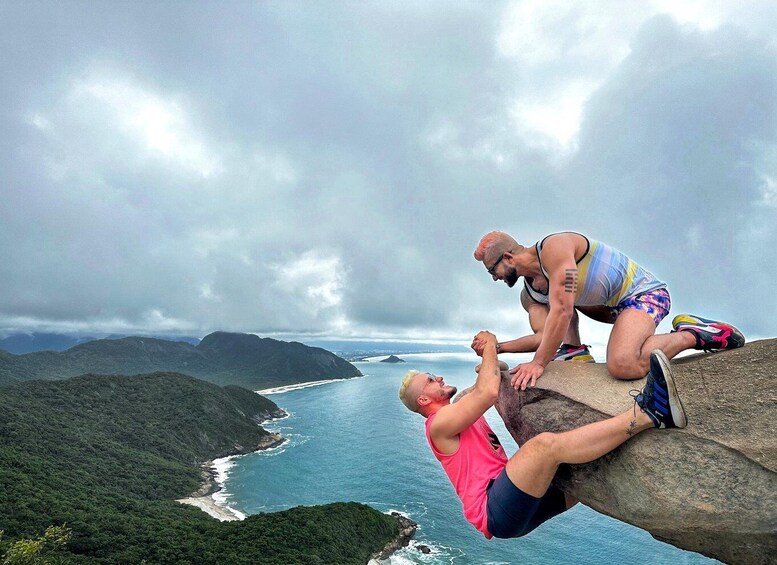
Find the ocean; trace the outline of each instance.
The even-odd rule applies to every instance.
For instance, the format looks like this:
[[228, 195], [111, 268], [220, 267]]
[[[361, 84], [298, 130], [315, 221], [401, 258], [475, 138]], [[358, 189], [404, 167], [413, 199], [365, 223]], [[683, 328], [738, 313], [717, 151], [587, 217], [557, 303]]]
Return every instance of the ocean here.
[[[412, 368], [441, 375], [461, 390], [472, 384], [477, 356], [464, 353], [401, 354], [406, 364], [389, 364], [372, 361], [354, 363], [365, 376], [357, 378], [262, 392], [290, 414], [287, 418], [265, 423], [264, 428], [283, 434], [289, 441], [275, 449], [233, 458], [220, 463], [224, 489], [217, 494], [217, 500], [243, 515], [277, 511], [300, 505], [315, 505], [338, 501], [359, 501], [385, 512], [396, 510], [420, 524], [413, 543], [390, 558], [392, 565], [419, 564], [610, 564], [706, 564], [719, 562], [695, 553], [684, 551], [653, 539], [646, 531], [614, 520], [580, 504], [522, 538], [509, 540], [487, 540], [464, 520], [459, 501], [439, 463], [434, 459], [424, 437], [423, 418], [406, 410], [396, 395], [404, 372]], [[517, 447], [493, 408], [485, 415], [510, 456]], [[426, 545], [432, 552], [424, 555], [417, 546]]]

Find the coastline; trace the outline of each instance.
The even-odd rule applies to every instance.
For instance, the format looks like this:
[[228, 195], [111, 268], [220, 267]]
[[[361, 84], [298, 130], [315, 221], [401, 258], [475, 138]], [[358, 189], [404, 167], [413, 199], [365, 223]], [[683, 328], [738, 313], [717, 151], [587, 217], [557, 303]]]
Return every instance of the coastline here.
[[[221, 473], [219, 469], [220, 464], [235, 456], [242, 455], [274, 448], [280, 446], [288, 440], [277, 433], [269, 432], [253, 449], [237, 449], [223, 457], [203, 462], [200, 467], [202, 481], [199, 489], [188, 497], [176, 500], [176, 502], [193, 506], [205, 512], [212, 517], [221, 521], [236, 521], [246, 519], [244, 514], [225, 505], [219, 504], [213, 496], [223, 489], [220, 477]], [[287, 415], [284, 410], [282, 415], [276, 415], [268, 420], [286, 417]]]
[[254, 390], [255, 393], [263, 396], [267, 396], [276, 394], [280, 394], [297, 390], [329, 384], [344, 381], [361, 378], [365, 376], [361, 373], [355, 376], [321, 380], [315, 381], [308, 381], [300, 383], [285, 385], [259, 390]]
[[391, 555], [397, 551], [409, 545], [410, 541], [414, 536], [419, 525], [400, 512], [391, 511], [387, 513], [394, 518], [400, 526], [400, 531], [396, 538], [390, 542], [380, 551], [372, 555], [367, 565], [385, 565], [390, 563]]

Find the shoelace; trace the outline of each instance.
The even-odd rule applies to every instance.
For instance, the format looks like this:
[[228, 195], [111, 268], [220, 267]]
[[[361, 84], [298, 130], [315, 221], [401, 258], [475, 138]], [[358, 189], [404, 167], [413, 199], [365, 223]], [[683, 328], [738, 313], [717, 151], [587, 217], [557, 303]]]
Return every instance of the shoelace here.
[[[638, 405], [638, 398], [642, 393], [642, 391], [636, 389], [632, 389], [629, 391], [629, 395], [634, 399], [633, 410], [633, 414], [636, 419], [636, 409]], [[643, 413], [644, 411], [640, 405], [640, 409]]]
[[648, 415], [655, 426], [660, 428], [663, 418], [653, 410], [648, 410], [639, 404], [638, 397], [641, 396], [651, 398], [653, 397], [654, 382], [648, 382], [642, 391], [631, 389], [628, 394], [634, 399], [633, 412], [635, 419], [636, 417], [636, 408], [639, 407], [642, 412]]

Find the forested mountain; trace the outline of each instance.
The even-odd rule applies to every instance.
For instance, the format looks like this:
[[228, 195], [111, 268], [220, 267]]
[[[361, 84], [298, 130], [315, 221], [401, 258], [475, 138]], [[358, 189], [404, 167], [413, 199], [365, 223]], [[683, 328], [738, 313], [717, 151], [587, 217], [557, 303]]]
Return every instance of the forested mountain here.
[[162, 373], [134, 376], [83, 376], [65, 380], [24, 382], [0, 387], [0, 520], [5, 545], [17, 539], [39, 537], [47, 527], [65, 525], [72, 530], [72, 537], [61, 557], [61, 563], [228, 563], [274, 564], [315, 563], [363, 563], [397, 534], [396, 521], [366, 506], [349, 502], [252, 516], [241, 522], [218, 522], [197, 509], [174, 502], [198, 489], [200, 478], [199, 462], [228, 454], [253, 450], [267, 433], [255, 422], [278, 411], [273, 402], [237, 386], [220, 387], [179, 374]]
[[81, 342], [90, 340], [95, 338], [90, 338], [82, 339], [77, 337], [51, 333], [41, 333], [37, 332], [29, 334], [14, 334], [0, 339], [0, 348], [14, 354], [22, 354], [37, 351], [44, 351], [48, 350], [61, 351], [74, 346]]
[[[128, 337], [128, 334], [114, 334], [97, 337], [91, 336], [44, 332], [32, 332], [30, 333], [13, 333], [0, 339], [0, 349], [15, 354], [22, 354], [41, 351], [62, 351], [81, 343], [101, 338], [116, 339]], [[192, 336], [170, 335], [159, 335], [158, 338], [171, 341], [184, 341], [196, 345], [201, 339]], [[316, 345], [327, 348], [323, 345], [316, 344]]]
[[255, 390], [310, 381], [357, 376], [361, 374], [356, 367], [324, 349], [311, 347], [295, 342], [286, 342], [249, 334], [216, 332], [204, 337], [199, 344], [150, 338], [133, 337], [95, 340], [77, 345], [63, 352], [47, 351], [16, 355], [0, 350], [0, 384], [33, 379], [60, 379], [88, 373], [111, 374], [135, 374], [161, 371], [180, 372], [219, 384], [235, 384]]

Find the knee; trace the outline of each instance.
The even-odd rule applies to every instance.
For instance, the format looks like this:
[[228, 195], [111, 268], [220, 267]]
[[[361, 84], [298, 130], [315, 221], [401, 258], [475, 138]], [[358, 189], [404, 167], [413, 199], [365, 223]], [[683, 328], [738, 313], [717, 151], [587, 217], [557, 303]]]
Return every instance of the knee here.
[[552, 457], [556, 452], [558, 435], [550, 432], [544, 432], [535, 436], [525, 443], [521, 448], [522, 451], [527, 449], [531, 452], [541, 456]]
[[606, 364], [608, 372], [615, 378], [623, 380], [632, 380], [644, 377], [648, 373], [649, 365], [643, 364], [639, 358], [625, 358], [616, 356], [612, 358], [608, 358]]

